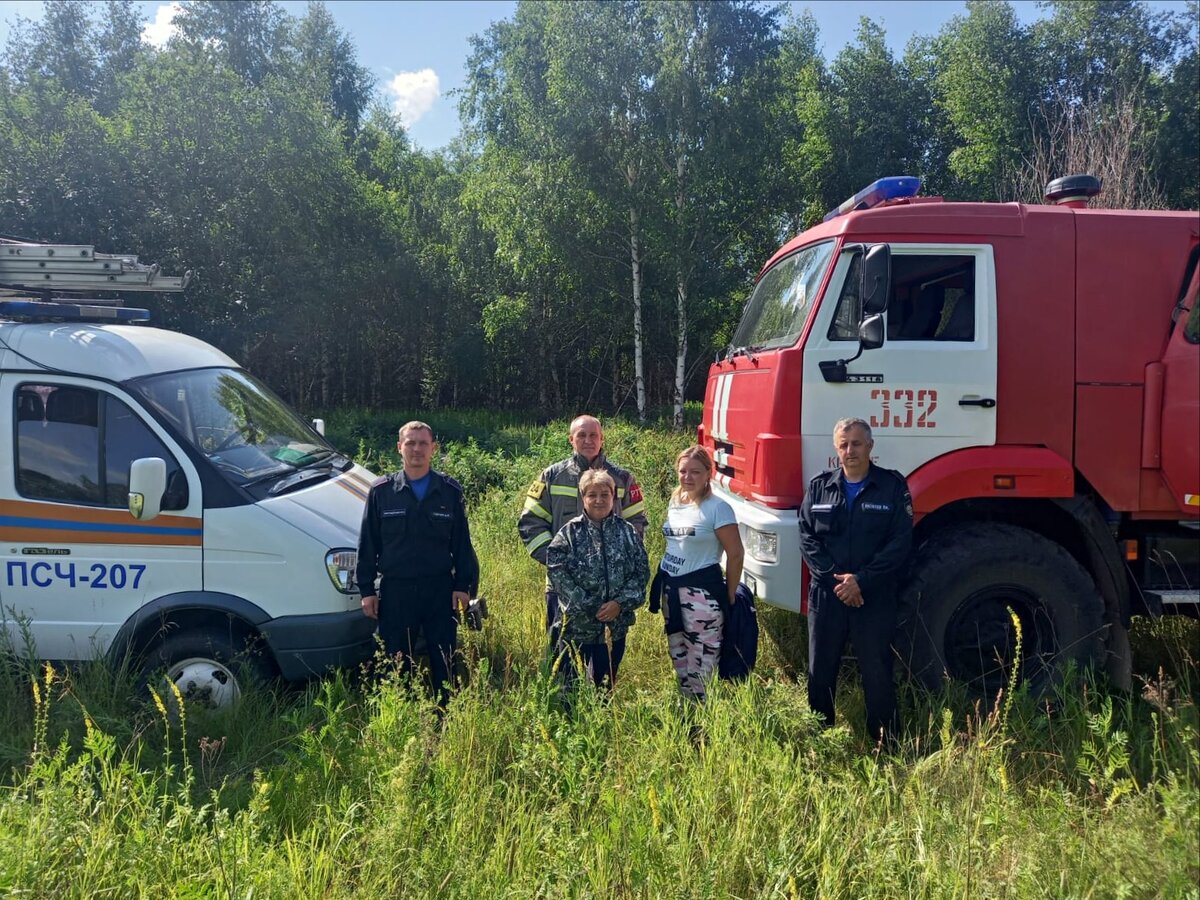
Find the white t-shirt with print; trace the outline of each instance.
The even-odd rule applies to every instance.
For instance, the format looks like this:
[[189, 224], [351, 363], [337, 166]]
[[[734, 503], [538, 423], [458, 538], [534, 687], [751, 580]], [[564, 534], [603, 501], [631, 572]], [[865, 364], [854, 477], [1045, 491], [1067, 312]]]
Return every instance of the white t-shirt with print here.
[[660, 568], [673, 577], [687, 574], [720, 562], [723, 551], [715, 532], [719, 528], [736, 523], [735, 513], [727, 502], [711, 493], [699, 503], [680, 504], [673, 500], [669, 503], [667, 517], [663, 530], [666, 540], [666, 549]]

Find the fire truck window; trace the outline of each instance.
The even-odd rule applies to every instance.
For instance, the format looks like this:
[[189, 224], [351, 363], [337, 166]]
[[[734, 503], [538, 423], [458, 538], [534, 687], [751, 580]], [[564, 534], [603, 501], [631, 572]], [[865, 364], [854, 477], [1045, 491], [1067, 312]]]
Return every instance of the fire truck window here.
[[155, 457], [164, 459], [167, 466], [167, 487], [162, 504], [163, 510], [178, 510], [186, 507], [188, 495], [186, 477], [170, 452], [150, 429], [125, 403], [109, 395], [105, 399], [105, 434], [104, 441], [105, 489], [105, 506], [124, 508], [128, 502], [130, 464], [138, 458]]
[[732, 341], [732, 348], [754, 348], [762, 350], [793, 344], [800, 334], [810, 309], [810, 302], [815, 296], [832, 258], [833, 241], [825, 241], [801, 249], [782, 259], [764, 274], [755, 287]]
[[16, 471], [18, 491], [24, 498], [122, 508], [127, 507], [129, 466], [133, 459], [157, 455], [167, 461], [167, 487], [163, 509], [183, 509], [187, 502], [186, 478], [172, 455], [128, 406], [114, 398], [89, 389], [63, 385], [20, 384], [15, 398], [17, 413]]
[[27, 498], [64, 502], [99, 504], [103, 495], [99, 469], [99, 398], [97, 392], [72, 386], [24, 384], [18, 387], [16, 400], [18, 409], [16, 463], [18, 493]]
[[829, 340], [857, 340], [858, 327], [862, 318], [861, 311], [862, 306], [860, 293], [861, 287], [861, 272], [862, 254], [854, 257], [848, 270], [834, 316], [829, 328], [828, 335]]
[[905, 341], [970, 342], [975, 336], [974, 258], [959, 256], [894, 255], [892, 262], [892, 291], [887, 312], [887, 341]]

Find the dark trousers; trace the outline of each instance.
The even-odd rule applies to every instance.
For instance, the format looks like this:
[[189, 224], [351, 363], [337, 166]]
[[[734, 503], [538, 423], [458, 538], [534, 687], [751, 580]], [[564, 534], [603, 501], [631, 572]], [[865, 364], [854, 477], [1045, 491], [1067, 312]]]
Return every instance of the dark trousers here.
[[625, 638], [612, 642], [611, 652], [606, 643], [584, 644], [570, 644], [562, 639], [561, 622], [561, 610], [557, 593], [552, 590], [546, 590], [546, 624], [552, 661], [557, 663], [559, 671], [568, 687], [572, 686], [577, 678], [574, 655], [578, 654], [587, 673], [595, 686], [606, 685], [610, 691], [615, 682], [618, 668], [625, 651]]
[[618, 668], [625, 651], [626, 639], [612, 641], [611, 652], [608, 645], [604, 643], [574, 644], [564, 641], [558, 649], [558, 661], [559, 671], [567, 688], [573, 687], [578, 677], [574, 658], [577, 653], [586, 673], [594, 686], [611, 690], [615, 683]]
[[423, 646], [428, 656], [430, 672], [435, 691], [442, 706], [448, 704], [453, 660], [456, 647], [457, 627], [452, 608], [452, 583], [449, 577], [422, 579], [383, 579], [379, 604], [379, 633], [388, 655], [399, 658], [402, 672], [411, 672], [413, 661]]
[[874, 740], [895, 738], [899, 727], [893, 678], [893, 656], [891, 645], [896, 619], [895, 601], [872, 604], [869, 599], [859, 608], [848, 607], [830, 592], [814, 591], [810, 593], [808, 614], [809, 646], [808, 695], [810, 708], [822, 716], [826, 727], [834, 724], [834, 701], [838, 674], [847, 638], [853, 644], [863, 685], [868, 733]]

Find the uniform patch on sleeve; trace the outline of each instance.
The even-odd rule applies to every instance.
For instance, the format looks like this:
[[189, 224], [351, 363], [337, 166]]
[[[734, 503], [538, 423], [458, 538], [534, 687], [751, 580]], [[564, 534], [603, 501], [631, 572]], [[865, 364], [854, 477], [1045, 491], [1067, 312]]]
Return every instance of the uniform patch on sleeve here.
[[636, 480], [632, 480], [628, 490], [628, 505], [632, 505], [643, 501], [643, 495], [639, 485]]
[[911, 518], [914, 514], [913, 506], [910, 492], [906, 489], [904, 492], [904, 508], [907, 515]]
[[527, 492], [528, 496], [536, 500], [541, 498], [545, 491], [546, 487], [546, 483], [540, 480], [535, 480], [531, 485]]

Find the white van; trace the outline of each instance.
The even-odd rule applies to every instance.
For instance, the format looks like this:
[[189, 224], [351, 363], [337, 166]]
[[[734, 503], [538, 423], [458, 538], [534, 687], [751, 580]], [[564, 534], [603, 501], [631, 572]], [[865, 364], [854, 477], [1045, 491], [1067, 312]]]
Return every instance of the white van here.
[[373, 650], [373, 621], [362, 613], [354, 576], [357, 540], [364, 504], [374, 476], [334, 449], [317, 431], [229, 357], [201, 341], [173, 332], [132, 324], [96, 324], [89, 319], [138, 320], [141, 310], [0, 300], [0, 602], [11, 648], [47, 659], [80, 660], [129, 654], [142, 665], [163, 666], [187, 696], [221, 706], [237, 698], [242, 661], [263, 674], [295, 679], [363, 661]]

